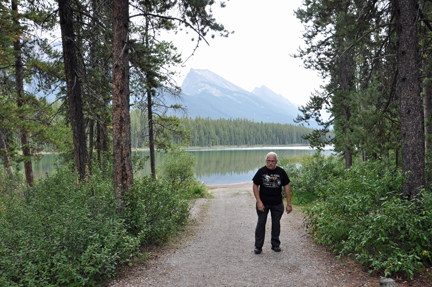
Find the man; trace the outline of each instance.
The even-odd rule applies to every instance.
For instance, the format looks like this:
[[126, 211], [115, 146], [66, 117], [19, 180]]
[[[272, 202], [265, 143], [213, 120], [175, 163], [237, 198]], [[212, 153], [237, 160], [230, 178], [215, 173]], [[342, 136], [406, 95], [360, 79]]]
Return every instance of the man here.
[[277, 166], [278, 158], [276, 153], [271, 152], [266, 155], [266, 165], [259, 169], [253, 178], [253, 190], [256, 201], [256, 209], [258, 217], [258, 220], [255, 232], [255, 254], [260, 254], [264, 243], [265, 233], [265, 229], [268, 213], [270, 210], [272, 221], [271, 239], [272, 251], [279, 252], [281, 251], [279, 238], [280, 232], [280, 220], [284, 211], [284, 205], [282, 200], [281, 187], [285, 188], [284, 189], [287, 201], [286, 211], [288, 215], [292, 211], [291, 200], [291, 195], [289, 185], [290, 180], [287, 174], [282, 168]]

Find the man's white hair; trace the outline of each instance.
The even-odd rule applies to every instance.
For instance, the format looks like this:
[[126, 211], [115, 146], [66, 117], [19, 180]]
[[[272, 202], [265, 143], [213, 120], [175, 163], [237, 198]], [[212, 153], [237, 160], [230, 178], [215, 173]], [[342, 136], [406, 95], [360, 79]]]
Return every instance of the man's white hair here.
[[276, 157], [276, 161], [278, 161], [278, 155], [274, 152], [270, 152], [266, 155], [265, 159], [266, 161], [269, 155], [274, 155]]

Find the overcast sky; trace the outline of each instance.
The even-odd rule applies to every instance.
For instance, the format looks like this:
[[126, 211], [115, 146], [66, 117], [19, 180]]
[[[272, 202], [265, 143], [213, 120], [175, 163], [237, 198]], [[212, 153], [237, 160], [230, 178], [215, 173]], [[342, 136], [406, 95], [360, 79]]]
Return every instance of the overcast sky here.
[[[178, 80], [180, 85], [191, 68], [198, 69], [207, 69], [248, 91], [252, 91], [255, 87], [266, 86], [275, 92], [286, 97], [295, 104], [304, 105], [308, 100], [312, 92], [322, 84], [323, 80], [318, 77], [317, 72], [304, 69], [300, 59], [295, 59], [289, 55], [297, 52], [298, 46], [304, 46], [304, 42], [301, 38], [303, 26], [295, 16], [293, 11], [301, 6], [302, 0], [231, 0], [226, 2], [226, 7], [222, 9], [216, 9], [220, 5], [214, 4], [214, 17], [230, 31], [235, 31], [227, 38], [216, 37], [214, 40], [208, 37], [209, 47], [203, 41], [193, 57], [189, 59], [181, 70], [181, 75]], [[174, 44], [180, 49], [185, 60], [191, 53], [196, 42], [191, 42], [192, 32], [187, 35], [180, 35], [173, 39]]]

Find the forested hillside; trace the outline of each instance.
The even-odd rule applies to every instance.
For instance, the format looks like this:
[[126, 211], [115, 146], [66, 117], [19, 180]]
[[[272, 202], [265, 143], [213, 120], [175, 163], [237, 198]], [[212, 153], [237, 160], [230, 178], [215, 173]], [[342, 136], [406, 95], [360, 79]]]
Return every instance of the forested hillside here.
[[190, 140], [190, 146], [208, 146], [247, 145], [251, 146], [256, 145], [279, 145], [302, 144], [308, 144], [308, 141], [304, 140], [301, 136], [310, 133], [311, 129], [305, 127], [286, 124], [254, 122], [244, 119], [222, 119], [214, 120], [207, 118], [202, 118], [198, 117], [194, 119], [188, 118], [183, 118], [182, 122], [185, 128], [191, 131], [192, 138]]
[[[180, 119], [181, 124], [184, 130], [189, 131], [191, 136], [188, 146], [198, 147], [227, 146], [281, 145], [304, 144], [308, 144], [307, 140], [302, 139], [302, 136], [311, 132], [310, 128], [288, 124], [255, 122], [245, 119], [221, 119], [215, 120], [208, 118], [197, 117], [194, 119], [185, 117]], [[146, 117], [138, 111], [134, 109], [131, 113], [132, 148], [142, 148], [147, 147], [148, 141], [148, 128], [146, 122]], [[176, 144], [181, 144], [180, 140], [173, 139]]]

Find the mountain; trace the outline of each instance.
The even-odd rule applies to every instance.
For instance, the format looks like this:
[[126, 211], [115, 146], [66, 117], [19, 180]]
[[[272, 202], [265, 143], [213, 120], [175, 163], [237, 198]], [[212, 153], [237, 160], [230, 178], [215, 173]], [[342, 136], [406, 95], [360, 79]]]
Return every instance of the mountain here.
[[[204, 117], [208, 117], [212, 119], [227, 118], [245, 118], [257, 122], [264, 122], [285, 123], [294, 124], [293, 120], [299, 112], [296, 106], [283, 96], [275, 93], [266, 87], [255, 88], [251, 93], [208, 70], [191, 69], [182, 84], [182, 93], [180, 102], [187, 110], [187, 116], [194, 118], [197, 116]], [[168, 104], [171, 104], [168, 100]]]

